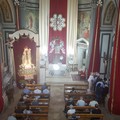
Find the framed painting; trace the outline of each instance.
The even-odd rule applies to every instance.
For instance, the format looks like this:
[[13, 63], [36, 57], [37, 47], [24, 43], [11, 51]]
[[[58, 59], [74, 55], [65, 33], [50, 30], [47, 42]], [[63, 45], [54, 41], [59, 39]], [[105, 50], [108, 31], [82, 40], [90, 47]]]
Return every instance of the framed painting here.
[[39, 27], [39, 20], [38, 15], [39, 17], [39, 12], [36, 10], [26, 10], [25, 23], [25, 28], [30, 30], [36, 33], [38, 33]]
[[78, 39], [81, 38], [86, 38], [84, 39], [89, 40], [90, 24], [90, 20], [91, 16], [90, 11], [79, 11], [78, 14], [78, 31], [77, 35]]

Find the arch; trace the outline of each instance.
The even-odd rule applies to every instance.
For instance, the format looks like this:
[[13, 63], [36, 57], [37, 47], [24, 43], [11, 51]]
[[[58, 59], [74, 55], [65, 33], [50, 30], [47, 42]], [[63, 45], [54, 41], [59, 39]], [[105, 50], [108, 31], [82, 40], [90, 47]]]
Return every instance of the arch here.
[[113, 0], [109, 1], [105, 1], [105, 3], [103, 7], [103, 8], [102, 12], [103, 10], [102, 14], [103, 18], [102, 16], [102, 25], [106, 25], [109, 26], [107, 25], [112, 26], [114, 24], [116, 9], [116, 5], [115, 1], [111, 1]]
[[12, 1], [8, 0], [2, 0], [0, 3], [0, 10], [3, 24], [4, 23], [15, 23], [15, 17], [14, 14], [15, 16], [15, 11], [14, 6]]

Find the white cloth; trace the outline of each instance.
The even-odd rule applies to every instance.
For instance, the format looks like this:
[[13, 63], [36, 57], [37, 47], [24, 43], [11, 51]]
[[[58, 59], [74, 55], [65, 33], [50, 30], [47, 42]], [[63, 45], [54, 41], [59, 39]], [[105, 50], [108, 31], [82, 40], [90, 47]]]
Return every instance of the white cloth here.
[[67, 114], [73, 114], [77, 111], [74, 109], [69, 109], [67, 112]]
[[90, 100], [89, 106], [91, 106], [95, 107], [96, 104], [98, 104], [98, 102], [94, 100], [92, 100], [91, 102]]
[[18, 120], [13, 116], [9, 116], [7, 120]]
[[84, 100], [78, 100], [76, 104], [78, 106], [85, 106], [86, 104]]

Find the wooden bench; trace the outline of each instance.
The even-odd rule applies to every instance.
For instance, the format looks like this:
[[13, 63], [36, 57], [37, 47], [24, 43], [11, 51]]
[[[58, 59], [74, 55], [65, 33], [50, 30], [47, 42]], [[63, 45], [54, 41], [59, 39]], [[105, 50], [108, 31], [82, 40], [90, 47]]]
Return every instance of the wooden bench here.
[[14, 113], [14, 114], [17, 119], [18, 120], [24, 120], [24, 118], [26, 118], [28, 116], [34, 119], [35, 120], [48, 120], [48, 114], [40, 114], [42, 113], [38, 114], [28, 114], [18, 113]]
[[[73, 107], [76, 111], [76, 113], [90, 113], [92, 109], [96, 108], [92, 106], [73, 106]], [[67, 110], [70, 109], [69, 105], [68, 107], [67, 105]]]
[[95, 94], [93, 93], [88, 94], [86, 93], [66, 93], [64, 96], [65, 102], [67, 102], [67, 100], [71, 97], [73, 97], [74, 102], [76, 103], [78, 99], [79, 101], [80, 97], [83, 97], [84, 101], [88, 104], [91, 100], [94, 100], [95, 96]]
[[39, 94], [31, 93], [27, 95], [30, 97], [28, 98], [34, 98], [36, 96], [40, 96], [40, 100], [42, 98], [50, 98], [50, 93], [48, 94], [41, 93]]
[[[104, 114], [76, 114], [76, 116], [78, 119], [79, 120], [90, 120], [92, 118], [100, 118], [98, 119], [103, 120], [104, 116]], [[68, 116], [67, 120], [71, 120], [70, 119], [72, 115], [68, 114]]]
[[[34, 112], [38, 111], [36, 112], [38, 113], [48, 113], [49, 109], [49, 107], [47, 106], [31, 106], [33, 105], [29, 106], [29, 109]], [[15, 107], [15, 110], [19, 109], [20, 110], [24, 110], [28, 107], [26, 106], [19, 106]]]
[[64, 84], [64, 95], [66, 93], [70, 93], [72, 89], [73, 88], [74, 88], [76, 92], [86, 92], [88, 88], [88, 84], [87, 83], [85, 84]]
[[[43, 85], [39, 84], [26, 84], [26, 88], [27, 86], [30, 90], [34, 90], [36, 86], [38, 89], [41, 89]], [[48, 88], [50, 91], [50, 85], [46, 85]]]

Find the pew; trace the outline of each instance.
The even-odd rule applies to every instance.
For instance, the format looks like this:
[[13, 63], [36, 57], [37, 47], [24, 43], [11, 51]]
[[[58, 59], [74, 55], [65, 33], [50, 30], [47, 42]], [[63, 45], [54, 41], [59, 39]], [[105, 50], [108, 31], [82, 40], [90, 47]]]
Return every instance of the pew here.
[[[89, 113], [93, 110], [92, 109], [96, 108], [92, 106], [73, 106], [73, 107], [76, 111], [76, 113]], [[70, 109], [69, 105], [68, 107], [67, 105], [67, 110]]]
[[86, 93], [66, 93], [64, 96], [65, 102], [67, 102], [67, 100], [71, 97], [73, 97], [74, 102], [76, 103], [78, 99], [79, 101], [80, 97], [83, 97], [84, 100], [88, 105], [90, 101], [95, 99], [95, 94], [93, 93], [88, 93], [90, 94]]
[[36, 113], [32, 114], [28, 114], [18, 113], [14, 113], [14, 114], [17, 119], [18, 120], [24, 120], [24, 118], [28, 116], [34, 119], [35, 120], [48, 120], [48, 114], [44, 114], [40, 113], [41, 114], [34, 114]]
[[[33, 90], [35, 89], [36, 86], [38, 89], [41, 89], [42, 85], [40, 84], [26, 84], [26, 87], [28, 87], [28, 89]], [[47, 85], [47, 86], [50, 91], [50, 85]]]
[[[75, 114], [78, 119], [79, 120], [91, 120], [91, 118], [100, 118], [98, 119], [103, 120], [104, 116], [103, 114]], [[73, 115], [68, 114], [68, 116], [67, 120], [70, 120], [72, 116]]]
[[69, 92], [73, 89], [71, 88], [75, 88], [76, 92], [82, 92], [80, 91], [86, 92], [88, 88], [88, 84], [64, 84], [64, 93]]

